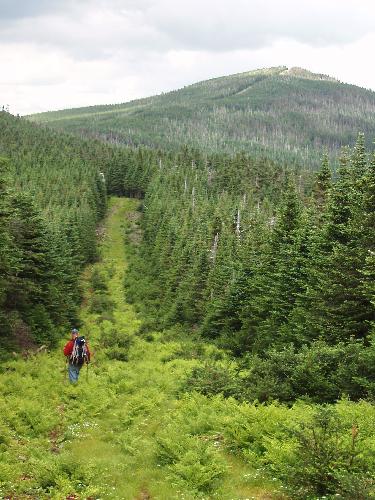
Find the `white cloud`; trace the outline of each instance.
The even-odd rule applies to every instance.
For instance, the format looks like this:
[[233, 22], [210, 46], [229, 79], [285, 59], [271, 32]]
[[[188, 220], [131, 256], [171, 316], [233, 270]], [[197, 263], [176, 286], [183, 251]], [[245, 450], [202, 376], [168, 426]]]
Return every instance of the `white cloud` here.
[[83, 57], [92, 58], [95, 52], [98, 56], [127, 47], [134, 51], [150, 50], [162, 52], [172, 49], [222, 51], [263, 48], [283, 37], [316, 46], [327, 46], [338, 43], [352, 42], [375, 30], [375, 9], [372, 0], [346, 0], [342, 2], [335, 0], [307, 0], [303, 2], [295, 0], [215, 0], [181, 0], [144, 0], [132, 1], [128, 0], [65, 2], [66, 10], [62, 11], [63, 2], [55, 0], [51, 5], [57, 8], [43, 9], [46, 0], [39, 0], [40, 8], [36, 9], [38, 2], [33, 1], [35, 13], [23, 14], [4, 24], [0, 32], [0, 38], [9, 41], [22, 41], [53, 45]]

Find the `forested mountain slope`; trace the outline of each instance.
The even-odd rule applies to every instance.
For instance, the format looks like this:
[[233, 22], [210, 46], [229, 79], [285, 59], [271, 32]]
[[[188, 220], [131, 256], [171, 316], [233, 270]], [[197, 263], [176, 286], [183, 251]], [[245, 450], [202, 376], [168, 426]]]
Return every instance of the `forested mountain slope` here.
[[283, 66], [243, 73], [200, 82], [172, 92], [123, 104], [82, 108], [31, 115], [29, 119], [61, 129], [105, 138], [109, 140], [131, 145], [144, 145], [174, 149], [184, 144], [215, 152], [224, 151], [231, 152], [244, 150], [256, 154], [263, 154], [278, 161], [295, 161], [306, 165], [317, 164], [324, 148], [334, 153], [344, 145], [353, 145], [358, 132], [364, 132], [370, 144], [375, 134], [375, 93], [352, 85], [344, 84], [325, 75], [315, 74], [299, 68], [287, 68]]
[[[76, 281], [83, 264], [96, 260], [97, 226], [106, 210], [106, 193], [142, 198], [147, 191], [149, 182], [161, 167], [173, 170], [175, 165], [187, 155], [192, 158], [187, 149], [177, 154], [148, 149], [119, 147], [91, 139], [84, 139], [52, 130], [2, 111], [0, 117], [1, 199], [0, 240], [1, 245], [0, 314], [1, 318], [0, 345], [16, 348], [17, 344], [52, 343], [59, 335], [58, 326], [64, 327], [77, 321], [76, 311], [80, 301], [80, 291]], [[268, 161], [255, 162], [245, 157], [232, 158], [212, 155], [208, 157], [196, 151], [194, 158], [209, 168], [213, 183], [219, 186], [231, 177], [235, 185], [259, 184], [259, 188], [265, 197], [274, 191], [274, 180], [284, 171]], [[232, 176], [231, 165], [238, 167], [238, 176]]]
[[[50, 130], [0, 111], [0, 356], [4, 347], [28, 347], [34, 343], [52, 343], [60, 334], [59, 326], [64, 327], [77, 321], [76, 311], [80, 303], [80, 291], [78, 285], [78, 277], [83, 265], [96, 259], [97, 225], [106, 210], [107, 189], [124, 194], [123, 184], [116, 185], [116, 172], [121, 171], [123, 176], [125, 167], [131, 163], [133, 176], [137, 176], [137, 192], [141, 189], [150, 169], [150, 161], [140, 152], [132, 152], [110, 146], [94, 140], [85, 140]], [[137, 172], [136, 163], [142, 168], [142, 174]], [[131, 177], [125, 176], [129, 184]], [[130, 156], [134, 159], [133, 163], [129, 161]]]
[[[90, 379], [80, 378], [78, 387], [63, 387], [57, 365], [60, 354], [31, 351], [29, 361], [8, 359], [0, 363], [0, 429], [0, 497], [23, 495], [50, 498], [212, 498], [374, 498], [375, 301], [374, 276], [375, 157], [361, 133], [353, 148], [342, 151], [335, 176], [326, 154], [317, 174], [257, 154], [212, 152], [187, 147], [164, 149], [130, 148], [70, 135], [0, 112], [0, 354], [17, 338], [53, 345], [72, 323], [80, 327], [96, 353]], [[273, 77], [308, 85], [341, 85], [324, 77], [279, 69], [254, 85], [269, 84]], [[106, 225], [100, 226], [106, 207], [106, 193], [138, 198], [142, 201], [112, 200]], [[249, 92], [249, 84], [236, 89], [237, 98]], [[93, 264], [86, 268], [80, 289], [78, 276], [85, 263]], [[126, 260], [121, 244], [126, 233]], [[77, 309], [83, 295], [81, 314]]]

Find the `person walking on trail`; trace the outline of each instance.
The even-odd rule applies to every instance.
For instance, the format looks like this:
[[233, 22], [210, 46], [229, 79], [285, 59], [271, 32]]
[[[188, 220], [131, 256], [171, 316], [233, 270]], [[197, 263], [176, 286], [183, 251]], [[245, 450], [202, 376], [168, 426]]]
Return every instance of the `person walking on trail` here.
[[79, 336], [79, 332], [75, 327], [71, 331], [71, 340], [67, 342], [65, 346], [63, 351], [68, 361], [68, 369], [69, 379], [70, 383], [78, 383], [79, 373], [84, 363], [89, 364], [91, 355], [88, 345], [83, 336]]

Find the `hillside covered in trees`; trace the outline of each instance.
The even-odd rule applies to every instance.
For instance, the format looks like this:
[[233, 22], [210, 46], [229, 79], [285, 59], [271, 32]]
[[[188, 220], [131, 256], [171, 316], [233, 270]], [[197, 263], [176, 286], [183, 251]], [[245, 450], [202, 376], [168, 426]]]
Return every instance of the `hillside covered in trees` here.
[[322, 150], [326, 149], [334, 155], [345, 145], [354, 145], [358, 131], [364, 133], [370, 145], [375, 132], [375, 93], [352, 85], [345, 84], [325, 75], [311, 73], [303, 69], [282, 67], [273, 68], [242, 73], [200, 82], [172, 92], [123, 104], [73, 109], [32, 115], [29, 119], [55, 128], [103, 138], [112, 142], [134, 146], [143, 145], [177, 151], [181, 145], [188, 145], [210, 153], [225, 152], [231, 153], [245, 151], [253, 155], [266, 156], [280, 162], [296, 162], [310, 168], [318, 165]]
[[173, 166], [161, 165], [149, 185], [144, 202], [142, 225], [144, 236], [129, 273], [128, 300], [137, 302], [148, 319], [143, 328], [167, 328], [177, 323], [198, 330], [202, 336], [231, 351], [248, 370], [246, 377], [239, 380], [236, 374], [223, 370], [220, 364], [193, 374], [191, 381], [193, 387], [208, 384], [213, 370], [226, 386], [228, 394], [251, 400], [269, 401], [276, 399], [291, 403], [296, 397], [307, 397], [317, 402], [332, 402], [344, 394], [354, 399], [374, 398], [375, 356], [374, 329], [375, 313], [374, 293], [375, 161], [365, 150], [363, 135], [359, 137], [354, 149], [343, 153], [337, 180], [333, 182], [327, 156], [309, 191], [300, 190], [300, 176], [268, 165], [270, 176], [261, 178], [267, 171], [266, 164], [259, 165], [243, 155], [232, 158], [209, 159], [187, 151], [176, 159]]
[[[84, 140], [48, 130], [2, 111], [0, 117], [0, 309], [0, 346], [18, 348], [40, 343], [53, 343], [61, 334], [60, 326], [65, 328], [72, 323], [77, 323], [77, 310], [80, 304], [81, 294], [78, 284], [80, 273], [86, 263], [95, 261], [97, 257], [97, 226], [106, 211], [107, 190], [124, 195], [123, 182], [120, 187], [111, 184], [112, 172], [122, 171], [130, 153], [93, 140]], [[141, 175], [134, 166], [132, 173], [137, 179], [137, 189], [142, 189], [144, 176], [148, 175], [150, 162], [139, 153], [130, 155], [136, 157], [139, 165], [144, 165]], [[132, 179], [128, 175], [127, 186]]]
[[[229, 352], [177, 325], [163, 330], [145, 332], [141, 325], [142, 318], [126, 300], [123, 291], [124, 275], [133, 244], [139, 243], [139, 230], [136, 225], [138, 200], [112, 197], [103, 227], [104, 231], [99, 247], [100, 261], [86, 267], [80, 281], [85, 295], [79, 313], [82, 324], [81, 331], [89, 340], [94, 356], [88, 370], [84, 370], [77, 385], [68, 385], [64, 375], [61, 349], [35, 353], [25, 360], [20, 356], [0, 363], [0, 496], [6, 498], [51, 499], [73, 498], [126, 500], [143, 499], [196, 499], [245, 500], [251, 498], [277, 500], [326, 498], [363, 499], [374, 498], [373, 480], [375, 448], [374, 437], [375, 408], [371, 401], [354, 402], [344, 398], [332, 405], [318, 405], [303, 399], [289, 406], [276, 401], [264, 405], [242, 400], [239, 391], [235, 397], [228, 397], [235, 381], [240, 382], [246, 374]], [[236, 376], [229, 380], [221, 375], [228, 372]], [[124, 247], [124, 231], [129, 237]]]
[[289, 402], [300, 396], [309, 396], [318, 402], [333, 401], [345, 393], [354, 399], [374, 397], [373, 378], [374, 254], [374, 166], [373, 153], [366, 151], [364, 135], [359, 135], [354, 149], [342, 151], [338, 173], [333, 179], [328, 157], [324, 157], [320, 172], [315, 174], [245, 154], [209, 154], [185, 147], [178, 152], [120, 147], [64, 135], [2, 112], [1, 144], [3, 197], [1, 312], [3, 316], [3, 339], [31, 336], [41, 343], [53, 327], [75, 321], [80, 298], [77, 280], [82, 265], [96, 260], [97, 225], [105, 212], [107, 193], [144, 199], [139, 240], [128, 274], [126, 290], [128, 300], [137, 304], [144, 318], [144, 329], [168, 328], [178, 323], [198, 331], [200, 335], [239, 356], [250, 369], [247, 380], [232, 393], [240, 397], [267, 401], [275, 398]]

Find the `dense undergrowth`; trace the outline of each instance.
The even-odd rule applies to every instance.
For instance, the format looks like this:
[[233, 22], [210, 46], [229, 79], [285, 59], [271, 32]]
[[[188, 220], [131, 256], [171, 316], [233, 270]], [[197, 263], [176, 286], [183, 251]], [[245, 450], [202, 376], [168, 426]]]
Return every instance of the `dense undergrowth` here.
[[[116, 198], [111, 204], [104, 238], [100, 250], [102, 261], [87, 269], [81, 282], [86, 294], [81, 312], [82, 332], [89, 340], [94, 356], [88, 372], [82, 371], [77, 387], [68, 384], [61, 350], [36, 354], [26, 360], [16, 359], [2, 364], [0, 378], [0, 497], [16, 499], [62, 498], [165, 499], [225, 499], [316, 498], [325, 497], [366, 499], [374, 497], [375, 443], [374, 435], [375, 409], [369, 402], [354, 403], [344, 399], [334, 406], [322, 406], [298, 402], [289, 408], [276, 402], [268, 405], [241, 402], [226, 395], [215, 372], [210, 372], [209, 364], [237, 367], [226, 352], [175, 327], [167, 331], [142, 333], [141, 322], [131, 305], [123, 301], [124, 259], [123, 232], [135, 236], [134, 211], [138, 202]], [[191, 376], [198, 370], [205, 370], [212, 378], [204, 383], [207, 392], [191, 384]], [[216, 383], [219, 390], [210, 390]]]

